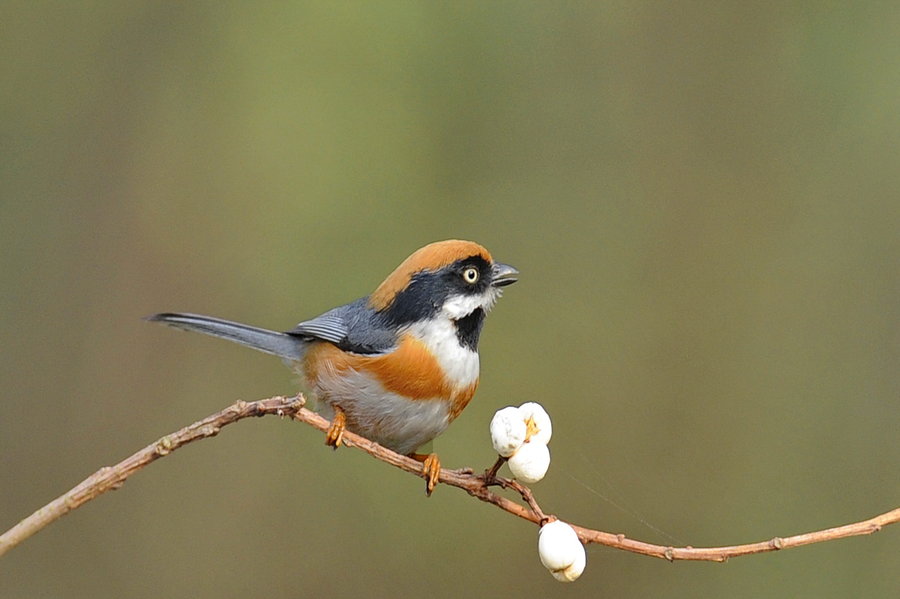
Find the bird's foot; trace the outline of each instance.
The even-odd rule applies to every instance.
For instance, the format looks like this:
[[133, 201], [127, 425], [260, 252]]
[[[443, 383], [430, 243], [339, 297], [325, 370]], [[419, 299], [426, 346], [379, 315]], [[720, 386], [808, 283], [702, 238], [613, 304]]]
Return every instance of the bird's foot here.
[[344, 432], [346, 427], [346, 415], [340, 408], [334, 407], [334, 416], [328, 430], [326, 431], [325, 444], [335, 449], [336, 449], [341, 445]]
[[418, 461], [422, 462], [423, 466], [422, 471], [426, 481], [426, 495], [430, 496], [439, 480], [441, 468], [440, 461], [436, 453], [430, 453], [426, 455], [420, 454], [413, 454], [409, 456]]

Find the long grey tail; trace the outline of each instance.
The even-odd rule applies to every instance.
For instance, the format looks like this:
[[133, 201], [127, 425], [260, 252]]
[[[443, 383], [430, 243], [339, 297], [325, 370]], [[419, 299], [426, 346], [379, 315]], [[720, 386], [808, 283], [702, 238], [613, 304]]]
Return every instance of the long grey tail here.
[[252, 348], [290, 360], [297, 360], [302, 358], [307, 344], [302, 338], [278, 332], [207, 316], [184, 313], [160, 313], [145, 318], [149, 321], [160, 322], [172, 327], [188, 331], [193, 331], [229, 340]]

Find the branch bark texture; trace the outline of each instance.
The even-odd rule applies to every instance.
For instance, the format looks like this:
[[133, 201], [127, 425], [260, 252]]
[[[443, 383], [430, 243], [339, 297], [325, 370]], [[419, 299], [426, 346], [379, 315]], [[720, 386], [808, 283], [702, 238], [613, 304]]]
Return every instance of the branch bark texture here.
[[[65, 514], [108, 491], [120, 488], [130, 476], [152, 462], [191, 442], [216, 435], [222, 427], [249, 417], [271, 415], [289, 417], [324, 432], [329, 428], [330, 422], [304, 407], [303, 397], [274, 397], [253, 402], [240, 401], [219, 412], [170, 434], [147, 446], [114, 466], [102, 468], [69, 491], [27, 517], [0, 537], [0, 556]], [[572, 524], [582, 543], [594, 543], [640, 554], [670, 560], [691, 560], [725, 562], [732, 557], [779, 550], [848, 537], [874, 533], [885, 526], [900, 521], [900, 507], [866, 520], [823, 530], [740, 545], [704, 548], [663, 546], [631, 539], [622, 534], [606, 532]], [[544, 513], [530, 489], [519, 482], [495, 475], [501, 465], [499, 461], [483, 473], [476, 473], [469, 469], [455, 470], [441, 469], [439, 482], [462, 489], [475, 498], [494, 505], [511, 514], [539, 525], [558, 518]], [[421, 463], [346, 430], [341, 441], [343, 445], [360, 449], [375, 458], [414, 475], [424, 477]], [[494, 492], [494, 487], [511, 490], [519, 496], [520, 502]]]

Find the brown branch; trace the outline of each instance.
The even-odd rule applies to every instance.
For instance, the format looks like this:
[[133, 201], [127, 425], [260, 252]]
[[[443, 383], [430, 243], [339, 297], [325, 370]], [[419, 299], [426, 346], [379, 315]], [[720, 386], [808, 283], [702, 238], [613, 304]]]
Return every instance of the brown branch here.
[[[114, 466], [101, 469], [74, 488], [19, 523], [0, 537], [0, 556], [4, 553], [70, 511], [108, 491], [121, 487], [129, 476], [153, 461], [192, 441], [216, 435], [222, 427], [247, 417], [271, 414], [288, 416], [324, 432], [329, 428], [330, 422], [305, 407], [303, 397], [293, 398], [274, 397], [250, 403], [240, 401], [221, 411], [165, 437], [141, 450]], [[631, 539], [622, 534], [615, 534], [572, 525], [583, 543], [595, 543], [640, 554], [670, 560], [695, 560], [723, 562], [732, 557], [778, 550], [876, 532], [884, 526], [900, 521], [900, 507], [870, 519], [838, 527], [783, 538], [775, 537], [767, 541], [733, 546], [705, 548], [660, 546]], [[557, 518], [543, 512], [530, 489], [517, 481], [496, 476], [504, 460], [500, 459], [483, 474], [476, 474], [470, 469], [455, 470], [441, 469], [440, 483], [460, 488], [482, 501], [493, 504], [509, 513], [539, 525]], [[341, 441], [343, 445], [360, 449], [379, 460], [423, 478], [422, 464], [346, 430]], [[526, 505], [518, 503], [491, 490], [492, 485], [515, 491]]]
[[[723, 562], [732, 557], [772, 551], [877, 532], [884, 526], [900, 521], [900, 507], [867, 520], [834, 528], [787, 537], [775, 537], [767, 541], [733, 546], [705, 548], [662, 546], [627, 538], [624, 534], [615, 534], [572, 524], [582, 543], [594, 543], [640, 554], [670, 560], [691, 560]], [[544, 514], [529, 488], [516, 481], [496, 476], [502, 463], [501, 459], [482, 475], [474, 475], [471, 471], [441, 469], [440, 482], [462, 489], [481, 500], [493, 504], [514, 515], [537, 524], [558, 518]], [[346, 430], [342, 441], [346, 446], [359, 448], [377, 459], [424, 478], [421, 464], [413, 459], [403, 456]], [[330, 423], [320, 415], [303, 408], [292, 417], [308, 424], [321, 431], [327, 430]], [[498, 486], [516, 491], [529, 507], [523, 506], [489, 490], [489, 486]]]
[[275, 397], [265, 400], [250, 402], [239, 401], [219, 412], [170, 434], [147, 446], [112, 467], [103, 467], [66, 493], [35, 512], [0, 536], [0, 556], [62, 516], [108, 491], [120, 488], [127, 478], [155, 460], [169, 454], [187, 443], [217, 435], [222, 427], [245, 418], [270, 414], [292, 416], [301, 409], [306, 401], [301, 397], [288, 398]]

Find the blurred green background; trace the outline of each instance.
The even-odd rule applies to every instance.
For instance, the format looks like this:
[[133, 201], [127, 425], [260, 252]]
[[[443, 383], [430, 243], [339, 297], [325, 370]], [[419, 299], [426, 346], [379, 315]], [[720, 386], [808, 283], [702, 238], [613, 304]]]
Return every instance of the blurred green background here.
[[[582, 524], [664, 544], [716, 545], [756, 541], [860, 520], [900, 505], [900, 4], [886, 3], [329, 3], [11, 2], [0, 6], [0, 273], [0, 389], [0, 528], [5, 529], [99, 468], [231, 402], [292, 393], [296, 382], [278, 360], [227, 343], [145, 324], [140, 317], [162, 310], [195, 311], [280, 329], [369, 292], [409, 252], [430, 241], [452, 237], [475, 239], [524, 273], [488, 320], [482, 343], [482, 384], [474, 402], [436, 445], [446, 466], [486, 468], [493, 459], [486, 428], [501, 406], [538, 399], [554, 417], [553, 466], [535, 490], [545, 510]], [[671, 563], [592, 546], [583, 578], [570, 586], [555, 582], [538, 563], [536, 528], [447, 487], [426, 500], [420, 481], [349, 450], [330, 452], [311, 429], [272, 418], [238, 423], [214, 439], [184, 449], [38, 534], [0, 561], [1, 597], [567, 596], [572, 597], [898, 597], [900, 591], [900, 530], [717, 564]]]

